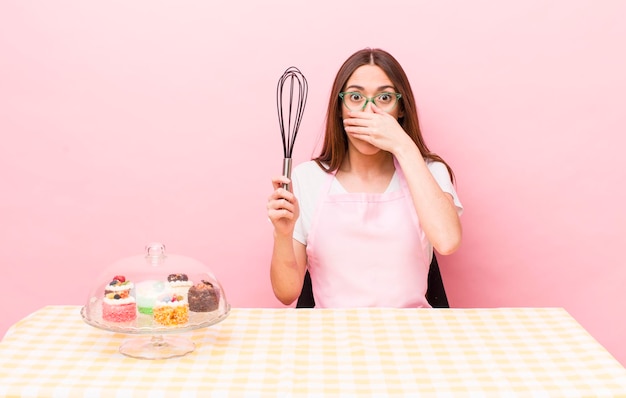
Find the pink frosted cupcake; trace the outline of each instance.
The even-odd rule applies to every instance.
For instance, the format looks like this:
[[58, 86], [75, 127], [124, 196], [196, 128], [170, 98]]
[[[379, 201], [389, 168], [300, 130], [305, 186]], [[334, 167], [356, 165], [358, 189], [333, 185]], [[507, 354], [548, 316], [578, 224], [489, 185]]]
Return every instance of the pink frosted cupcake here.
[[105, 289], [105, 295], [102, 304], [102, 316], [103, 320], [111, 322], [127, 322], [136, 319], [137, 315], [137, 308], [135, 299], [130, 293], [133, 287], [133, 283], [125, 280], [125, 276], [115, 276], [114, 278]]

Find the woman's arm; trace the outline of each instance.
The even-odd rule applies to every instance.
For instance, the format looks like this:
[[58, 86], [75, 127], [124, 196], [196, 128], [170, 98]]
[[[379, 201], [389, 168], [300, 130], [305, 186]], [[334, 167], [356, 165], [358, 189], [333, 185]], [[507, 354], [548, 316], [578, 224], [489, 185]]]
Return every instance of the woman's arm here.
[[298, 299], [302, 289], [304, 277], [306, 270], [305, 263], [305, 246], [299, 242], [290, 237], [277, 237], [275, 234], [274, 241], [274, 245], [270, 270], [270, 276], [273, 290], [276, 297], [285, 305], [289, 305]]
[[274, 241], [270, 269], [270, 277], [273, 290], [275, 295], [284, 305], [291, 305], [300, 295], [306, 270], [306, 247], [301, 243], [293, 239], [293, 230], [299, 215], [299, 206], [297, 198], [289, 191], [283, 188], [282, 185], [292, 183], [286, 177], [280, 176], [273, 179], [274, 191], [268, 200], [268, 216], [274, 227]]
[[442, 191], [429, 169], [417, 147], [409, 138], [406, 143], [400, 146], [393, 153], [401, 167], [406, 179], [420, 223], [427, 237], [437, 251], [444, 255], [450, 254], [457, 250], [460, 245], [462, 236], [462, 227], [452, 195]]

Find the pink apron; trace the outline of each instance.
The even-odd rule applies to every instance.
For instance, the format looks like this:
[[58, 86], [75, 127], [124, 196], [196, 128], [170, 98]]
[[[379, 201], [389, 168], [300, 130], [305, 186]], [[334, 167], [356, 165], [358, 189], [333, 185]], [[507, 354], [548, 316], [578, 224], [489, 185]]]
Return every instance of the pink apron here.
[[397, 176], [402, 189], [393, 192], [378, 194], [356, 193], [328, 194], [336, 173], [329, 174], [323, 188], [321, 199], [314, 214], [306, 248], [316, 308], [358, 307], [430, 307], [425, 298], [430, 260], [430, 246], [418, 220], [404, 175], [394, 158]]

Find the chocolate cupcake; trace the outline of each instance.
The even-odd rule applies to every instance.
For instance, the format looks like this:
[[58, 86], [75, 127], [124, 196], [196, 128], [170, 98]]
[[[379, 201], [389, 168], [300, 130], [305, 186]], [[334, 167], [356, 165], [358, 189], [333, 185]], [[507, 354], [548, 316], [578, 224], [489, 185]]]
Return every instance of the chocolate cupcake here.
[[208, 312], [216, 310], [219, 304], [219, 291], [209, 281], [202, 280], [201, 282], [194, 285], [189, 289], [188, 294], [189, 310], [195, 312]]

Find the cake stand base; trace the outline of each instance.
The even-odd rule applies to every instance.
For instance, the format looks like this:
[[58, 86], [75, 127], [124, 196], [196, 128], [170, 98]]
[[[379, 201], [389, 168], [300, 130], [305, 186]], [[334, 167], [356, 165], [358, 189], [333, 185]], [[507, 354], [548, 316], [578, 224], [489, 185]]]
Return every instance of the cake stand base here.
[[130, 357], [141, 359], [164, 359], [183, 356], [191, 352], [195, 349], [195, 345], [190, 339], [179, 336], [169, 336], [165, 337], [160, 335], [153, 335], [155, 336], [132, 338], [123, 342], [119, 349], [120, 353]]

